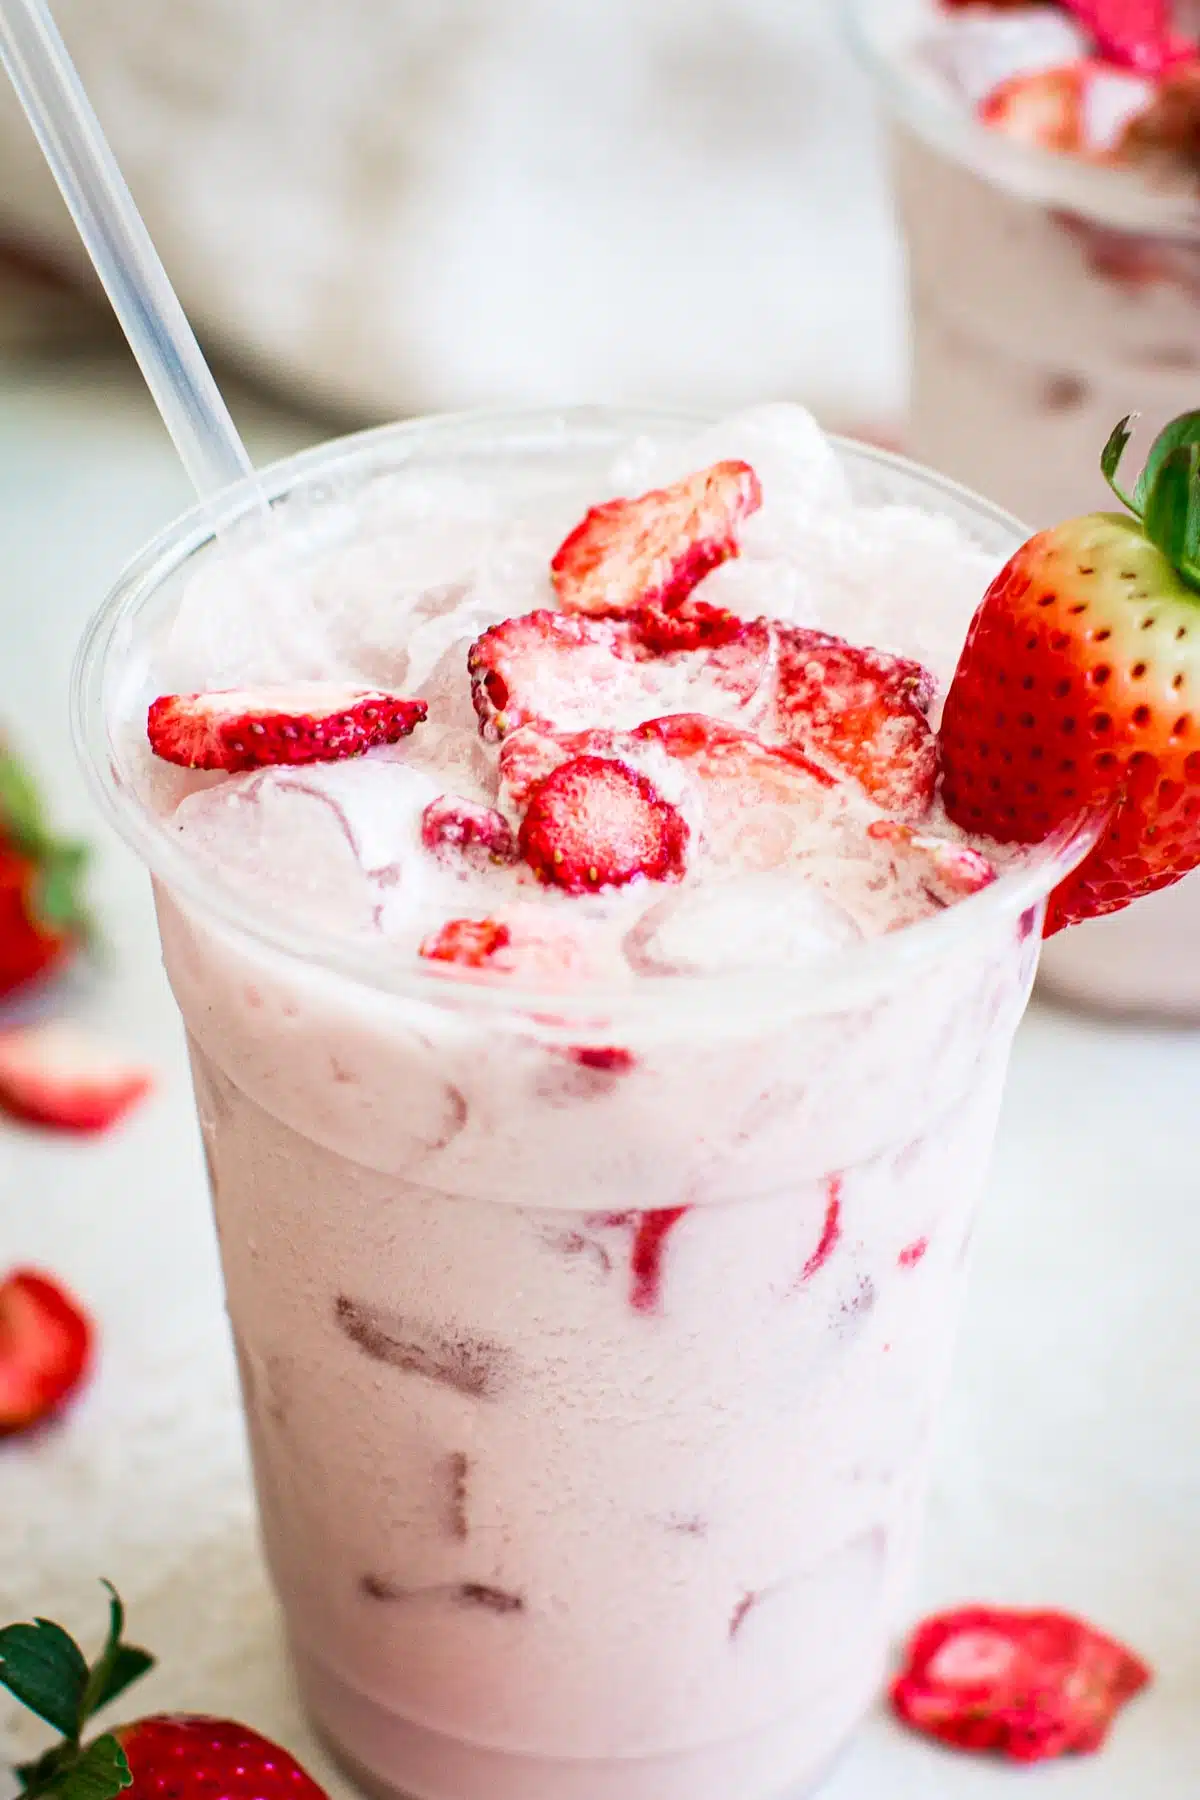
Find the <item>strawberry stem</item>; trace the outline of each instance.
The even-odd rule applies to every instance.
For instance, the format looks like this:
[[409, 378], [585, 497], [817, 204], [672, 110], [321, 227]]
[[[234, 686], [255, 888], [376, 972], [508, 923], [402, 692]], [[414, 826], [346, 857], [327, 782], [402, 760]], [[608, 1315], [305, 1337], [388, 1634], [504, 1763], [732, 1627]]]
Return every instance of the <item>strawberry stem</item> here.
[[154, 1658], [143, 1649], [123, 1642], [124, 1609], [117, 1591], [106, 1581], [110, 1602], [109, 1628], [103, 1650], [90, 1667], [76, 1641], [60, 1626], [41, 1617], [0, 1628], [0, 1685], [60, 1733], [61, 1741], [33, 1762], [16, 1768], [24, 1796], [53, 1796], [55, 1800], [110, 1800], [133, 1781], [126, 1757], [117, 1739], [108, 1733], [81, 1749], [82, 1732], [88, 1720], [153, 1666]]
[[1101, 471], [1114, 494], [1141, 524], [1146, 537], [1162, 551], [1186, 585], [1200, 592], [1200, 410], [1180, 415], [1162, 430], [1153, 444], [1131, 496], [1117, 481], [1120, 463], [1131, 438], [1136, 414], [1122, 419], [1112, 432], [1101, 456]]

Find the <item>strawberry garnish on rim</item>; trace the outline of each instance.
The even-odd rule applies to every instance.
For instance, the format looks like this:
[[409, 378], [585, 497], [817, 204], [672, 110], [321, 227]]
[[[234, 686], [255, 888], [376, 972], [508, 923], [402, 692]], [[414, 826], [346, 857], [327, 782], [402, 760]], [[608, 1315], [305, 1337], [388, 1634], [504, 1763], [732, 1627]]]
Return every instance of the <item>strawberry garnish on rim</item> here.
[[408, 736], [428, 714], [425, 701], [404, 699], [394, 693], [318, 682], [301, 682], [290, 685], [160, 697], [149, 708], [147, 726], [150, 745], [158, 757], [186, 768], [238, 772], [269, 765], [295, 765], [344, 759]]
[[1098, 54], [1110, 62], [1156, 78], [1175, 64], [1193, 59], [1197, 55], [1196, 45], [1174, 30], [1172, 22], [1173, 0], [1059, 0], [1059, 4], [1076, 19], [1095, 41]]
[[916, 1730], [958, 1749], [998, 1753], [1025, 1764], [1100, 1749], [1119, 1709], [1150, 1682], [1151, 1671], [1133, 1652], [1079, 1620], [1054, 1611], [1026, 1611], [974, 1606], [932, 1617], [919, 1627], [907, 1647], [904, 1665], [890, 1688], [895, 1714]]
[[155, 1715], [116, 1728], [83, 1743], [87, 1722], [155, 1665], [149, 1652], [123, 1641], [124, 1609], [116, 1590], [106, 1581], [110, 1602], [109, 1631], [101, 1653], [90, 1666], [80, 1648], [62, 1627], [41, 1618], [0, 1628], [0, 1684], [59, 1733], [61, 1741], [35, 1761], [17, 1768], [24, 1800], [112, 1800], [125, 1789], [130, 1800], [213, 1800], [325, 1800], [324, 1792], [288, 1753], [240, 1723], [193, 1715]]
[[1102, 457], [1102, 470], [1130, 514], [1091, 514], [1038, 534], [1020, 549], [990, 587], [973, 621], [948, 695], [940, 729], [946, 812], [962, 828], [1008, 842], [1037, 843], [1082, 815], [1104, 813], [1106, 820], [1098, 843], [1050, 897], [1046, 935], [1066, 925], [1118, 910], [1142, 895], [1173, 883], [1200, 862], [1200, 412], [1175, 420], [1157, 439], [1131, 496], [1116, 485], [1119, 466], [1131, 432], [1128, 418], [1115, 429]]
[[579, 756], [561, 764], [532, 790], [519, 836], [520, 853], [541, 880], [577, 894], [623, 885], [639, 877], [657, 881], [677, 880], [684, 874], [689, 828], [679, 811], [661, 797], [649, 778], [621, 761], [597, 756]]
[[92, 1324], [78, 1302], [53, 1278], [37, 1269], [14, 1269], [0, 1284], [0, 1437], [26, 1430], [60, 1411], [83, 1384], [92, 1362], [94, 1336]]
[[637, 498], [614, 500], [591, 509], [561, 545], [551, 562], [551, 576], [563, 611], [600, 616], [622, 614], [640, 606], [669, 611], [683, 602], [702, 578], [738, 552], [738, 528], [762, 503], [761, 487], [753, 469], [745, 461], [721, 461], [666, 488], [653, 490]]

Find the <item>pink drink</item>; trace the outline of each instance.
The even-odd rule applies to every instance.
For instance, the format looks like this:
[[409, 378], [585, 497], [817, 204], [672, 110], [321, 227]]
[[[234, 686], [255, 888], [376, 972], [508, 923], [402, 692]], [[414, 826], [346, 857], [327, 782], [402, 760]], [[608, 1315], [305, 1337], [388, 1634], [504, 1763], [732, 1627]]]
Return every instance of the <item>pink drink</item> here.
[[[944, 687], [973, 604], [1016, 532], [1002, 516], [892, 458], [844, 448], [836, 459], [798, 410], [777, 407], [705, 433], [675, 418], [588, 413], [421, 423], [332, 447], [277, 470], [271, 491], [292, 496], [272, 545], [232, 537], [219, 557], [195, 519], [172, 530], [126, 578], [94, 628], [82, 664], [81, 722], [108, 806], [154, 872], [166, 966], [187, 1027], [269, 1559], [305, 1697], [319, 1729], [366, 1787], [422, 1800], [744, 1800], [803, 1791], [818, 1779], [878, 1691], [917, 1545], [931, 1442], [1011, 1040], [1035, 970], [1042, 899], [1071, 857], [1043, 852], [946, 911], [885, 868], [830, 850], [857, 827], [856, 797], [827, 818], [754, 803], [718, 856], [711, 829], [685, 880], [578, 897], [533, 890], [511, 871], [447, 871], [419, 843], [420, 810], [441, 789], [494, 798], [494, 750], [479, 743], [464, 684], [466, 646], [493, 620], [546, 603], [549, 552], [588, 504], [730, 455], [754, 462], [766, 496], [739, 558], [698, 589], [751, 618], [764, 607], [923, 659]], [[192, 776], [151, 761], [141, 734], [146, 699], [166, 687], [349, 674], [431, 698], [427, 735], [351, 763], [249, 776]], [[431, 923], [486, 908], [512, 917], [554, 949], [538, 981], [474, 978], [414, 954]]]
[[[1099, 470], [1098, 451], [1119, 417], [1139, 412], [1138, 441], [1143, 447], [1186, 406], [1200, 403], [1200, 189], [1194, 172], [1168, 162], [1105, 166], [1024, 146], [976, 120], [971, 106], [992, 81], [1031, 64], [1071, 60], [1087, 43], [1066, 16], [1041, 7], [947, 13], [933, 0], [854, 0], [855, 35], [890, 115], [893, 177], [907, 252], [913, 361], [908, 441], [914, 457], [991, 497], [1036, 529], [1115, 504]], [[1043, 984], [1070, 999], [1116, 1011], [1200, 1018], [1200, 881], [1194, 878], [1130, 911], [1050, 939], [1040, 965]], [[1094, 128], [1117, 141], [1122, 118], [1147, 99], [1134, 82], [1116, 73], [1102, 77]]]

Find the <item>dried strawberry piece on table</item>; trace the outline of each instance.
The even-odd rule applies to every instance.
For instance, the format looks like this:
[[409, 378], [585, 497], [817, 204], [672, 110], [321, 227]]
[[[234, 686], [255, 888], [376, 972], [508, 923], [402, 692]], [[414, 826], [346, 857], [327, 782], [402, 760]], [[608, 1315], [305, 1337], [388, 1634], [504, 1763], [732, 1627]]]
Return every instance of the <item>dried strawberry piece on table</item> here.
[[779, 625], [774, 731], [789, 746], [854, 778], [881, 809], [905, 819], [921, 819], [932, 805], [939, 769], [937, 741], [926, 716], [936, 688], [932, 676], [915, 661], [855, 645], [827, 633]]
[[152, 1090], [155, 1078], [148, 1068], [109, 1048], [105, 1043], [75, 1024], [54, 1020], [0, 1031], [0, 1111], [24, 1121], [79, 1133], [100, 1133], [115, 1124]]
[[648, 777], [618, 760], [585, 755], [564, 763], [532, 790], [519, 836], [521, 854], [540, 879], [576, 894], [623, 885], [637, 877], [663, 882], [680, 878], [684, 872], [689, 829], [679, 810], [663, 799]]
[[303, 681], [290, 685], [160, 697], [150, 705], [147, 723], [149, 741], [156, 756], [183, 767], [234, 772], [270, 765], [295, 765], [344, 759], [407, 736], [427, 717], [427, 704], [385, 691]]
[[681, 603], [704, 576], [738, 552], [738, 528], [762, 504], [762, 491], [754, 470], [743, 461], [721, 461], [672, 485], [632, 499], [617, 499], [592, 508], [559, 548], [551, 562], [551, 575], [560, 604], [565, 612], [598, 616], [623, 614], [639, 606], [669, 611]]
[[1027, 1611], [971, 1606], [927, 1619], [907, 1645], [904, 1663], [890, 1690], [894, 1712], [912, 1728], [962, 1750], [994, 1752], [1025, 1763], [1099, 1750], [1119, 1709], [1151, 1681], [1150, 1668], [1129, 1649], [1078, 1619], [1055, 1611]]
[[82, 1307], [57, 1281], [41, 1271], [23, 1268], [14, 1270], [0, 1283], [0, 1437], [28, 1429], [61, 1410], [83, 1384], [93, 1360], [94, 1329]]

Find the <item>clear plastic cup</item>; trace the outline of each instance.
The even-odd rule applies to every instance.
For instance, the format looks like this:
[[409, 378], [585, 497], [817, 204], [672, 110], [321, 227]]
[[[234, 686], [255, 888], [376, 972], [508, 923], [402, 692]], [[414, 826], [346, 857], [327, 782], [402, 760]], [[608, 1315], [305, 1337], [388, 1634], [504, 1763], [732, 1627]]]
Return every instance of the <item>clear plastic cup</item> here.
[[[647, 977], [633, 988], [532, 990], [418, 968], [317, 931], [265, 922], [244, 895], [196, 868], [143, 798], [136, 723], [122, 713], [130, 664], [174, 611], [183, 581], [213, 549], [211, 517], [194, 512], [164, 533], [126, 572], [90, 628], [78, 663], [75, 708], [82, 755], [107, 813], [153, 874], [165, 964], [188, 1034], [269, 1563], [306, 1701], [317, 1726], [349, 1770], [371, 1791], [435, 1800], [743, 1800], [802, 1791], [817, 1780], [877, 1694], [917, 1544], [934, 1421], [949, 1365], [967, 1250], [1013, 1036], [1034, 972], [1043, 899], [1083, 846], [1062, 841], [958, 907], [801, 975]], [[327, 512], [329, 532], [351, 530], [339, 498], [381, 470], [495, 470], [511, 490], [565, 468], [601, 483], [615, 448], [640, 431], [683, 442], [697, 422], [672, 416], [585, 411], [420, 421], [330, 445], [266, 471], [267, 491]], [[857, 495], [949, 513], [998, 554], [1019, 539], [1011, 519], [898, 458], [841, 446]]]
[[[1018, 145], [985, 128], [905, 51], [933, 16], [927, 0], [849, 0], [852, 35], [889, 118], [892, 170], [907, 254], [912, 350], [908, 446], [917, 459], [988, 495], [1036, 528], [1116, 504], [1099, 471], [1099, 452], [1119, 418], [1139, 412], [1138, 441], [1144, 448], [1171, 418], [1200, 402], [1200, 198], [1153, 188], [1135, 171], [1082, 166], [1071, 159]], [[1113, 1012], [1200, 1019], [1200, 877], [1194, 877], [1132, 910], [1052, 938], [1043, 952], [1040, 985], [1066, 999]]]

